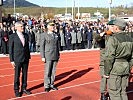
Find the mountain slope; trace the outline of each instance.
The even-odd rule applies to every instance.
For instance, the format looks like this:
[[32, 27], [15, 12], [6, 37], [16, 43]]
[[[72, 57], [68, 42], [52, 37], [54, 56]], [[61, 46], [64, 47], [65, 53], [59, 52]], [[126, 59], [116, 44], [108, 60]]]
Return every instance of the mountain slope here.
[[[40, 7], [38, 5], [31, 3], [25, 0], [15, 0], [15, 6], [18, 7], [31, 7], [29, 6]], [[7, 0], [3, 2], [4, 5], [2, 6], [7, 7], [13, 7], [14, 5], [14, 0]]]

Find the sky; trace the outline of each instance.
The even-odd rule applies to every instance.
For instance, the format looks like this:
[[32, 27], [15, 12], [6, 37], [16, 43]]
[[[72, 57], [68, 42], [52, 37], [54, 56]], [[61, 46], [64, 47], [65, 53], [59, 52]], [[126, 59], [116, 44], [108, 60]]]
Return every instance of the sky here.
[[[36, 4], [43, 7], [65, 7], [69, 6], [67, 7], [72, 7], [73, 4], [74, 6], [74, 1], [75, 1], [75, 6], [78, 6], [78, 3], [80, 8], [81, 7], [109, 7], [109, 1], [111, 1], [111, 0], [25, 0], [30, 2]], [[112, 0], [112, 4], [110, 5], [113, 7], [119, 6], [122, 5], [126, 6], [130, 6], [132, 5], [133, 7], [133, 0]], [[79, 1], [79, 3], [77, 2]]]

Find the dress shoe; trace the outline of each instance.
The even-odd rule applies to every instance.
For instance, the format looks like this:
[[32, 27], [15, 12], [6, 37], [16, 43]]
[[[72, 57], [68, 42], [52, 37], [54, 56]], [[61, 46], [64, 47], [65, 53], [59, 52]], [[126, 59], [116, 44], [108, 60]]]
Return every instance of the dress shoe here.
[[52, 90], [58, 90], [58, 88], [54, 86], [50, 87]]
[[45, 92], [49, 92], [50, 90], [50, 88], [45, 88]]
[[33, 94], [31, 92], [26, 90], [25, 88], [23, 91], [22, 89], [22, 93], [24, 93], [28, 95]]
[[19, 92], [20, 91], [15, 91], [15, 95], [16, 97], [20, 97], [21, 96]]

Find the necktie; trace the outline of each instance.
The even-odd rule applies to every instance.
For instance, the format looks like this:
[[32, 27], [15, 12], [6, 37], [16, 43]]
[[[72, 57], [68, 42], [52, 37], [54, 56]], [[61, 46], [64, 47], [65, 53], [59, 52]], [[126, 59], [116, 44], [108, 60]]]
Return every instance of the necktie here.
[[23, 34], [20, 35], [20, 40], [21, 40], [23, 47], [25, 44], [25, 40]]
[[54, 39], [55, 37], [54, 33], [47, 33], [50, 34]]

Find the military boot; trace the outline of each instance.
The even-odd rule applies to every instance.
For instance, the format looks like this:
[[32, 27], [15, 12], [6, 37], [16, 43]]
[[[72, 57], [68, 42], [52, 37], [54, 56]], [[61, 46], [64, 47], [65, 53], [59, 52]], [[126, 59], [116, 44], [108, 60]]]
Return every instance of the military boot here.
[[109, 94], [110, 93], [106, 93], [106, 96], [107, 100], [111, 100]]
[[101, 99], [99, 100], [108, 100], [105, 94], [103, 93], [101, 93]]

